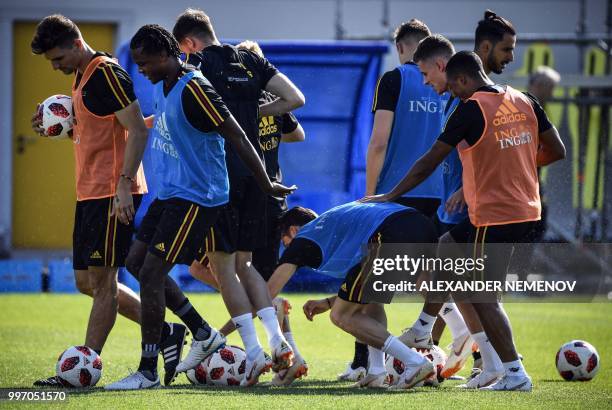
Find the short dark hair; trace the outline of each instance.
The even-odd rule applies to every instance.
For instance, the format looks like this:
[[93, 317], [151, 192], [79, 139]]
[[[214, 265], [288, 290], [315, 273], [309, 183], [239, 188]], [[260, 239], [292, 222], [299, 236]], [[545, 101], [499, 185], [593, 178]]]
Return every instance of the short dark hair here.
[[173, 33], [178, 42], [181, 42], [186, 36], [209, 37], [215, 37], [215, 34], [210, 17], [203, 11], [199, 9], [189, 8], [179, 15], [173, 29]]
[[450, 58], [455, 52], [453, 44], [445, 37], [439, 34], [435, 34], [425, 38], [419, 42], [412, 61], [416, 63], [440, 56]]
[[134, 50], [137, 49], [142, 48], [143, 53], [150, 55], [159, 55], [165, 50], [168, 56], [180, 57], [181, 52], [177, 41], [172, 34], [161, 26], [156, 24], [149, 24], [141, 27], [133, 37], [130, 42], [130, 49]]
[[68, 48], [73, 44], [74, 40], [78, 39], [81, 35], [80, 31], [75, 23], [68, 18], [60, 14], [55, 14], [46, 17], [37, 25], [35, 34], [31, 42], [31, 49], [34, 54], [43, 54], [56, 47]]
[[299, 206], [297, 206], [290, 209], [282, 214], [279, 219], [279, 224], [280, 232], [284, 234], [291, 226], [301, 226], [305, 225], [318, 217], [318, 216], [313, 210]]
[[498, 15], [494, 12], [488, 9], [484, 12], [484, 18], [478, 22], [475, 34], [475, 47], [477, 47], [485, 40], [489, 40], [494, 45], [503, 39], [505, 34], [516, 35], [516, 30], [510, 21]]
[[478, 78], [478, 74], [484, 71], [481, 60], [477, 54], [471, 51], [459, 51], [451, 57], [446, 66], [446, 73], [448, 80], [453, 79], [460, 75], [465, 75], [472, 78]]
[[399, 25], [394, 33], [394, 39], [396, 43], [401, 41], [410, 39], [417, 42], [432, 34], [429, 29], [425, 23], [417, 19], [412, 19]]

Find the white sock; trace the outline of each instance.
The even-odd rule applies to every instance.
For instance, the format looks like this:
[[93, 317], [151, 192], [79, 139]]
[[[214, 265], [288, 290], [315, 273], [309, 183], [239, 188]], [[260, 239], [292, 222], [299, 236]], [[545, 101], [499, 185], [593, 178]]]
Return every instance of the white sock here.
[[258, 339], [251, 312], [233, 318], [232, 319], [240, 335], [244, 345], [248, 360], [255, 360], [257, 356], [262, 349], [261, 345]]
[[368, 346], [369, 359], [368, 368], [368, 374], [377, 375], [386, 372], [385, 365], [385, 361], [384, 352], [371, 346]]
[[298, 349], [292, 334], [292, 332], [284, 332], [283, 335], [292, 348], [294, 353], [294, 357], [299, 358], [301, 358], [301, 355]]
[[482, 360], [483, 364], [483, 371], [501, 373], [504, 371], [504, 367], [497, 353], [491, 344], [489, 340], [484, 331], [479, 332], [471, 335], [473, 339], [478, 345]]
[[469, 332], [462, 316], [457, 307], [454, 303], [445, 303], [440, 311], [440, 315], [445, 322], [449, 328], [452, 335], [453, 341], [458, 339]]
[[413, 327], [424, 332], [431, 333], [436, 320], [436, 316], [432, 316], [422, 311], [418, 319], [414, 323]]
[[392, 335], [390, 335], [385, 342], [381, 350], [395, 358], [396, 358], [403, 362], [406, 366], [410, 366], [421, 365], [426, 359], [421, 355], [408, 347], [403, 343], [396, 337]]
[[265, 329], [268, 339], [269, 344], [272, 349], [284, 340], [282, 332], [280, 328], [274, 307], [270, 306], [257, 311], [257, 315], [261, 321]]
[[506, 375], [517, 376], [525, 376], [527, 375], [520, 359], [517, 360], [503, 363], [503, 367], [505, 370]]

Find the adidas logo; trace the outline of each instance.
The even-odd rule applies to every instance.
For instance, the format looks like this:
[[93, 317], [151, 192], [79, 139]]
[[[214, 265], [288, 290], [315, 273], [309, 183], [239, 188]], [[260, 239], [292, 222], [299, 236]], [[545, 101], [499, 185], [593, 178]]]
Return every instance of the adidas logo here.
[[155, 245], [155, 249], [156, 249], [162, 252], [165, 252], [165, 247], [164, 243], [159, 243]]
[[347, 288], [346, 283], [343, 283], [341, 286], [341, 290], [345, 292], [347, 292]]
[[260, 137], [275, 133], [278, 131], [278, 126], [275, 122], [273, 116], [264, 116], [266, 117], [262, 117], [259, 123], [259, 137]]
[[493, 121], [493, 125], [498, 126], [515, 122], [526, 121], [526, 114], [520, 111], [508, 100], [503, 100], [498, 109], [496, 113]]
[[95, 251], [90, 255], [90, 259], [102, 259], [102, 257], [99, 251], [95, 250], [97, 251]]

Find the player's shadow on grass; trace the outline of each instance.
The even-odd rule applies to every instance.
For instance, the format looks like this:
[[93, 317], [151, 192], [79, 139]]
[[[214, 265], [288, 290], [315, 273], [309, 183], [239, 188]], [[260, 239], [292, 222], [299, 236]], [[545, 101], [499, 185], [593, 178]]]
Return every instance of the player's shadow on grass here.
[[[289, 387], [275, 387], [262, 385], [246, 388], [208, 386], [178, 385], [174, 385], [164, 388], [170, 390], [172, 394], [182, 395], [203, 394], [217, 394], [225, 392], [233, 394], [268, 395], [272, 394], [277, 395], [331, 395], [335, 396], [342, 395], [367, 395], [397, 393], [386, 389], [368, 389], [352, 388], [350, 383], [335, 381], [311, 379], [313, 380], [303, 381]], [[420, 390], [410, 390], [415, 393]], [[405, 393], [408, 391], [399, 391], [399, 393]]]

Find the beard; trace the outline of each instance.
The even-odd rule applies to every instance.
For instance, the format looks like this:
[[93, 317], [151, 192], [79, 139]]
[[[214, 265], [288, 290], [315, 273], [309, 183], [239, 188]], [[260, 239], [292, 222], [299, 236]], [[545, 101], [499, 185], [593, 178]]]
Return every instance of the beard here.
[[487, 60], [487, 65], [490, 70], [494, 73], [499, 75], [503, 72], [502, 65], [497, 63], [492, 52], [488, 55]]

